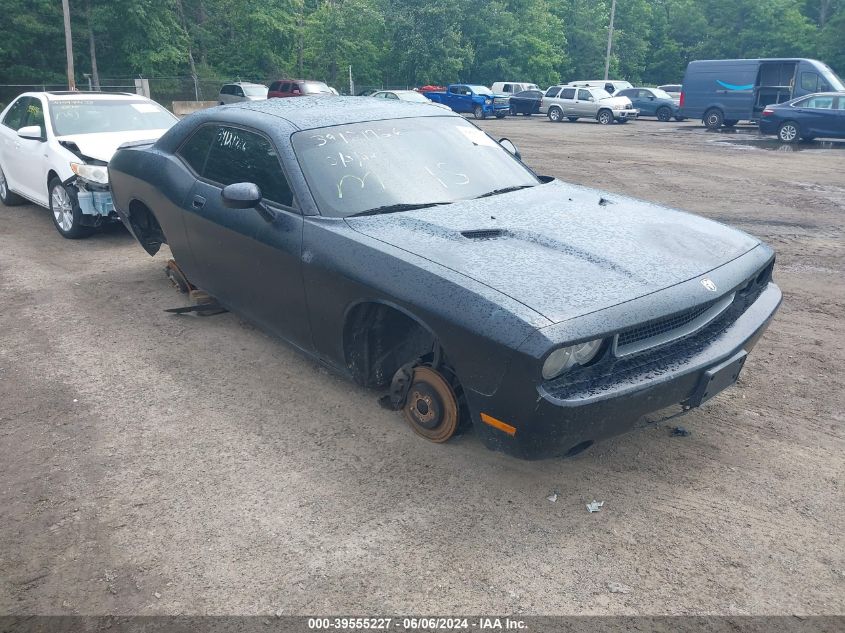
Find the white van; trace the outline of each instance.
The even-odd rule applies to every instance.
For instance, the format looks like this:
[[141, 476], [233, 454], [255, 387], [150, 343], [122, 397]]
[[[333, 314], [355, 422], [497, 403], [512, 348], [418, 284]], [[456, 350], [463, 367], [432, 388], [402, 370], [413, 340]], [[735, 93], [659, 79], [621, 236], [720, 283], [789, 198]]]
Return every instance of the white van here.
[[491, 86], [491, 91], [495, 94], [515, 94], [527, 90], [540, 90], [536, 84], [523, 82], [496, 82]]
[[571, 81], [566, 85], [578, 87], [598, 87], [603, 89], [612, 95], [618, 91], [624, 89], [633, 88], [632, 84], [626, 81], [616, 80], [583, 80], [581, 81]]

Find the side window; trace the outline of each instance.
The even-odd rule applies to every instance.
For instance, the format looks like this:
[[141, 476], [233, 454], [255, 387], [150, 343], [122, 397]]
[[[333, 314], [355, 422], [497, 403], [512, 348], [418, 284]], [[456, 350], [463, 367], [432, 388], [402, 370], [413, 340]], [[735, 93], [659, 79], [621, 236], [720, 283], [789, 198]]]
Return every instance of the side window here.
[[812, 98], [807, 101], [804, 107], [816, 109], [833, 109], [834, 96], [818, 96]]
[[512, 93], [513, 91], [513, 86], [510, 84], [506, 83], [503, 87], [503, 93]]
[[269, 92], [275, 92], [279, 91], [280, 86], [282, 82], [272, 82], [269, 88]]
[[638, 91], [639, 95], [638, 94], [639, 98], [642, 98], [647, 99], [654, 96], [652, 92], [648, 90], [640, 90]]
[[261, 135], [238, 128], [226, 127], [218, 127], [202, 175], [209, 180], [224, 185], [242, 182], [253, 182], [261, 189], [262, 195], [266, 200], [288, 206], [292, 205], [292, 194], [286, 178], [281, 168], [278, 155], [270, 141]]
[[23, 127], [27, 112], [27, 108], [32, 98], [26, 97], [21, 97], [14, 103], [7, 113], [3, 120], [3, 125], [4, 125], [16, 131]]
[[384, 97], [387, 99], [398, 100], [399, 98], [396, 94], [392, 93], [385, 93]]
[[244, 93], [241, 87], [239, 86], [233, 86], [235, 96], [243, 97]]
[[290, 82], [282, 82], [280, 86], [279, 91], [285, 93], [290, 92], [291, 90], [290, 86], [291, 86]]
[[802, 90], [809, 92], [817, 92], [818, 82], [819, 78], [817, 74], [812, 72], [801, 72], [801, 86]]
[[838, 103], [835, 107], [835, 109], [840, 110], [845, 110], [845, 96], [842, 96], [838, 97]]
[[576, 93], [576, 88], [564, 88], [561, 92], [559, 98], [563, 99], [574, 100]]
[[22, 124], [25, 126], [37, 126], [40, 128], [42, 137], [46, 137], [44, 118], [43, 105], [39, 99], [35, 98], [31, 98], [30, 103], [27, 108], [27, 116], [26, 121]]
[[197, 174], [202, 175], [205, 164], [206, 158], [217, 128], [213, 125], [204, 125], [194, 132], [192, 136], [186, 141], [178, 151], [177, 154], [183, 158]]
[[460, 94], [460, 91], [458, 86], [452, 86], [449, 88], [449, 92], [453, 94]]
[[583, 89], [579, 89], [578, 92], [578, 100], [581, 101], [589, 101], [592, 95], [591, 94], [588, 90]]
[[548, 88], [545, 94], [546, 97], [552, 98], [557, 96], [557, 95], [560, 91], [560, 87], [558, 86], [555, 86]]
[[227, 85], [225, 85], [221, 88], [220, 93], [226, 95], [231, 94], [231, 86]]
[[634, 98], [637, 94], [637, 91], [629, 90], [624, 90], [619, 93], [615, 96]]

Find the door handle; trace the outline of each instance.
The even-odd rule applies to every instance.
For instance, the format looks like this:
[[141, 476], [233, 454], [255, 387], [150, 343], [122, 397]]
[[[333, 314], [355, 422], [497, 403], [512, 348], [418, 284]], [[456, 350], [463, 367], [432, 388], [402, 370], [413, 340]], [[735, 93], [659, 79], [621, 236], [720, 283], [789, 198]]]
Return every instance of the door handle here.
[[203, 196], [195, 195], [192, 200], [192, 207], [199, 210], [203, 208], [207, 200]]

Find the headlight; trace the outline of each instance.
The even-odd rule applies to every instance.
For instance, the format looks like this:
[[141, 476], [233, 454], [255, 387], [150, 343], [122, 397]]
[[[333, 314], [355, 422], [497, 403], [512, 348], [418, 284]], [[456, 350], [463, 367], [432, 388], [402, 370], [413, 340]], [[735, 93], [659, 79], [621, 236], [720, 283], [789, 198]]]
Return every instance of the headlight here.
[[575, 365], [584, 365], [588, 363], [597, 355], [602, 343], [602, 339], [598, 339], [566, 347], [560, 348], [552, 352], [547, 358], [542, 369], [542, 375], [544, 379], [550, 380], [560, 375]]
[[486, 98], [485, 100], [486, 104], [492, 104], [493, 102], [494, 101], [490, 98]]
[[71, 169], [76, 175], [85, 180], [105, 185], [109, 183], [108, 176], [108, 172], [106, 166], [93, 165], [89, 165], [81, 163], [71, 163], [70, 165]]

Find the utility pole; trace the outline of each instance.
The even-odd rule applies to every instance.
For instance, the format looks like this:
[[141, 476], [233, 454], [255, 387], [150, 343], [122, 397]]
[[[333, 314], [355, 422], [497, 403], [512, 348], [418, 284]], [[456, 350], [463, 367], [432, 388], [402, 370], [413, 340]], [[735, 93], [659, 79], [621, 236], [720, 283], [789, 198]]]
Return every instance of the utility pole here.
[[611, 56], [613, 32], [614, 28], [614, 23], [616, 0], [612, 0], [607, 47], [604, 79], [608, 80], [609, 76], [610, 56]]
[[62, 4], [64, 16], [64, 24], [67, 64], [68, 90], [76, 90], [73, 57], [73, 53], [71, 29], [70, 18], [69, 0], [62, 0]]

